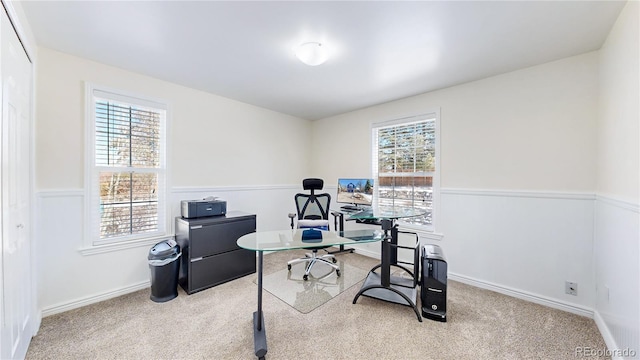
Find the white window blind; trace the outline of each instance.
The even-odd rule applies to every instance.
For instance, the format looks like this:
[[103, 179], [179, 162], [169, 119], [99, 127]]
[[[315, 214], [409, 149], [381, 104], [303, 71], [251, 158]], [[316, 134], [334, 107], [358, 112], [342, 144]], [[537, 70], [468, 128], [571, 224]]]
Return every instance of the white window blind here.
[[90, 217], [92, 245], [96, 245], [164, 235], [167, 231], [165, 184], [166, 165], [165, 158], [165, 132], [166, 106], [145, 100], [114, 93], [94, 89], [92, 93], [91, 112], [91, 126], [93, 130], [90, 138], [92, 154], [90, 158], [91, 168], [90, 184], [91, 190]]
[[437, 148], [436, 143], [436, 133], [437, 117], [433, 115], [428, 115], [373, 125], [373, 174], [376, 181], [376, 197], [378, 206], [396, 206], [413, 207], [425, 210], [427, 215], [403, 220], [412, 224], [433, 226], [434, 190], [434, 181], [436, 173]]

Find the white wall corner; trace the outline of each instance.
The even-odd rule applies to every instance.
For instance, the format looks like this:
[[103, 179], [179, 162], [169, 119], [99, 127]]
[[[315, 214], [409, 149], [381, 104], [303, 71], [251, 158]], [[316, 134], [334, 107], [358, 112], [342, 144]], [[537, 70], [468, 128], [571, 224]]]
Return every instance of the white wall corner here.
[[618, 353], [620, 349], [619, 349], [614, 337], [606, 323], [598, 311], [599, 310], [594, 310], [593, 318], [599, 331], [602, 336], [609, 351], [612, 352], [611, 360], [623, 360], [624, 358], [620, 356], [614, 356], [613, 357], [614, 353]]

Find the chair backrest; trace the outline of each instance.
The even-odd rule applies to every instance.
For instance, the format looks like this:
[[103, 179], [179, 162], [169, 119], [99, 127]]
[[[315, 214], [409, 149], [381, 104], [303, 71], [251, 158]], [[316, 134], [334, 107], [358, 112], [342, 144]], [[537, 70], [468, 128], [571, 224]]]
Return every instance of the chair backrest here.
[[303, 179], [303, 190], [310, 190], [309, 194], [301, 193], [295, 194], [295, 199], [298, 216], [298, 220], [308, 219], [311, 220], [328, 220], [331, 198], [330, 194], [326, 193], [316, 194], [314, 190], [321, 190], [323, 187], [323, 180], [315, 178]]

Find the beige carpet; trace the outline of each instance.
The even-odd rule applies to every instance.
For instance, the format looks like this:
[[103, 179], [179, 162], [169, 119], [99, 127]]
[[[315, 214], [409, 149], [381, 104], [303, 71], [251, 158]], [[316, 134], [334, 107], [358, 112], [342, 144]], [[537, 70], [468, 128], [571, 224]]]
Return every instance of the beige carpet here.
[[[267, 359], [560, 359], [574, 359], [577, 346], [604, 350], [605, 344], [592, 319], [579, 316], [459, 283], [450, 280], [448, 290], [448, 322], [418, 321], [410, 308], [363, 297], [355, 304], [351, 303], [360, 286], [352, 286], [308, 314], [302, 314], [268, 292], [264, 292], [263, 303], [268, 345]], [[92, 305], [44, 318], [38, 335], [33, 338], [26, 359], [255, 359], [253, 352], [252, 314], [257, 305], [255, 274], [191, 295], [181, 291], [176, 299], [160, 304], [149, 301], [149, 290], [144, 290]], [[289, 259], [301, 256], [304, 252], [288, 251], [265, 255], [265, 275], [280, 271]], [[355, 254], [344, 254], [337, 257], [351, 266], [366, 270], [375, 265], [376, 260]]]
[[336, 263], [340, 268], [341, 276], [338, 277], [331, 267], [321, 263], [316, 263], [312, 268], [307, 281], [303, 279], [305, 268], [305, 263], [294, 264], [289, 272], [286, 267], [282, 270], [263, 277], [263, 289], [269, 292], [305, 315], [367, 277], [367, 271], [347, 265], [344, 260]]

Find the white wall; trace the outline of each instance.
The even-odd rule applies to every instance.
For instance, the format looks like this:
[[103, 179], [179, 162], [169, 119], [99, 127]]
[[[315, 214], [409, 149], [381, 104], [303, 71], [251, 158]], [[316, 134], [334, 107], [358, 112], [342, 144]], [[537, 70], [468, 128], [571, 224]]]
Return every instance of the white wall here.
[[[171, 184], [175, 186], [188, 186], [261, 185], [296, 183], [309, 172], [307, 143], [311, 140], [310, 122], [236, 101], [126, 71], [40, 47], [38, 66], [36, 140], [37, 189], [75, 189], [84, 187], [84, 81], [151, 97], [166, 100], [170, 104], [172, 115], [168, 131], [170, 146], [169, 153]], [[284, 166], [293, 163], [297, 166]]]
[[597, 157], [597, 190], [599, 194], [617, 197], [623, 200], [638, 202], [640, 194], [639, 166], [640, 154], [638, 146], [638, 138], [640, 134], [639, 116], [639, 48], [638, 1], [630, 1], [623, 10], [599, 53], [600, 69], [599, 77], [600, 97], [600, 109], [598, 118]]
[[128, 92], [165, 100], [169, 103], [172, 113], [169, 129], [170, 199], [173, 217], [179, 214], [179, 201], [213, 194], [227, 199], [229, 210], [239, 210], [258, 214], [258, 229], [265, 230], [288, 227], [287, 214], [293, 210], [293, 195], [299, 188], [300, 180], [308, 175], [308, 144], [311, 138], [309, 121], [300, 119], [126, 71], [44, 48], [39, 48], [36, 129], [36, 235], [35, 246], [38, 265], [39, 305], [45, 315], [65, 310], [148, 286], [149, 271], [146, 259], [149, 248], [148, 244], [117, 251], [95, 253], [83, 248], [83, 228], [86, 224], [84, 213], [84, 82], [87, 81]]
[[[455, 280], [490, 289], [535, 302], [583, 315], [591, 316], [594, 303], [593, 257], [592, 246], [594, 199], [592, 194], [444, 189], [442, 196], [442, 212], [441, 217], [444, 239], [441, 244], [449, 262], [450, 277]], [[565, 281], [578, 282], [578, 296], [565, 294]]]
[[[441, 183], [443, 187], [458, 188], [593, 192], [595, 188], [595, 147], [595, 125], [597, 113], [597, 52], [586, 54], [392, 102], [313, 122], [314, 155], [314, 169], [333, 183], [338, 177], [367, 175], [371, 173], [370, 123], [441, 108]], [[327, 146], [329, 140], [333, 146]]]
[[[595, 150], [598, 95], [598, 53], [594, 52], [384, 104], [313, 122], [314, 170], [330, 183], [339, 177], [371, 175], [370, 124], [440, 108], [442, 212], [436, 222], [436, 231], [445, 235], [442, 241], [426, 239], [422, 242], [436, 242], [444, 248], [451, 276], [456, 279], [589, 316], [595, 302], [592, 249], [595, 182]], [[579, 283], [578, 297], [564, 294], [566, 280]], [[326, 147], [327, 138], [335, 145]]]
[[638, 1], [629, 1], [622, 11], [600, 52], [600, 110], [598, 120], [597, 155], [598, 177], [594, 252], [597, 293], [595, 308], [598, 325], [609, 347], [613, 349], [633, 349], [636, 353], [636, 358], [640, 358], [640, 217], [639, 203], [640, 180], [640, 100], [639, 17], [640, 7]]

